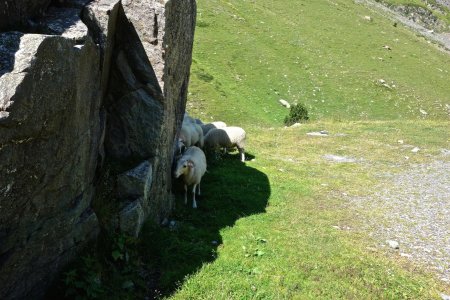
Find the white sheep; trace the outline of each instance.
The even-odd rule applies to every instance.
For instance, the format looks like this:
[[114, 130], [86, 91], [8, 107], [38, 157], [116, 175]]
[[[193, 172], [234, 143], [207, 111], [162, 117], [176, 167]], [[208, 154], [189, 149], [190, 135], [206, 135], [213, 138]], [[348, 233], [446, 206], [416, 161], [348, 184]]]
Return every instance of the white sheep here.
[[200, 183], [203, 175], [205, 174], [207, 166], [206, 159], [204, 152], [199, 148], [194, 146], [187, 148], [187, 149], [182, 156], [177, 162], [176, 167], [174, 171], [174, 177], [178, 178], [183, 175], [184, 189], [185, 193], [184, 197], [185, 201], [185, 204], [187, 204], [187, 190], [188, 186], [193, 185], [192, 193], [193, 195], [193, 208], [197, 208], [197, 205], [195, 197], [196, 188], [198, 185], [198, 195], [200, 195]]
[[203, 129], [203, 133], [206, 137], [206, 135], [210, 130], [215, 128], [218, 129], [224, 128], [227, 127], [226, 123], [225, 123], [221, 121], [215, 121], [217, 122], [206, 123], [208, 124], [201, 125], [202, 131]]
[[210, 148], [217, 149], [222, 147], [225, 148], [232, 148], [237, 147], [239, 151], [242, 163], [245, 161], [245, 157], [244, 150], [245, 148], [246, 134], [245, 130], [239, 127], [226, 127], [219, 129], [215, 128], [210, 130], [205, 137], [204, 143], [206, 148]]
[[189, 121], [183, 121], [181, 131], [180, 129], [179, 140], [187, 147], [189, 147], [194, 145], [198, 145], [199, 147], [203, 147], [204, 145], [204, 140], [202, 128], [198, 124], [192, 123]]
[[200, 119], [191, 117], [186, 111], [183, 118], [183, 122], [187, 121], [191, 123], [194, 123], [200, 125], [204, 125], [204, 124]]

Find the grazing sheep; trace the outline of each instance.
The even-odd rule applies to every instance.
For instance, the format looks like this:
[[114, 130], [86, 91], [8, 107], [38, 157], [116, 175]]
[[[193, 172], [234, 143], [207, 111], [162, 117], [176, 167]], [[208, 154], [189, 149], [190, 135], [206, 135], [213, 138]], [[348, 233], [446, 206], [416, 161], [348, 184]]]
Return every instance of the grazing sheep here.
[[200, 125], [187, 121], [183, 121], [181, 130], [180, 131], [179, 139], [186, 147], [190, 147], [191, 146], [196, 145], [202, 148], [204, 145], [204, 141], [203, 132], [200, 126]]
[[191, 122], [189, 123], [197, 124], [201, 126], [201, 125], [205, 125], [204, 124], [200, 119], [191, 117], [187, 112], [185, 112], [183, 120], [183, 122]]
[[183, 121], [184, 122], [196, 123], [195, 119], [190, 116], [189, 115], [186, 111], [184, 114]]
[[202, 125], [201, 127], [203, 131], [203, 133], [206, 137], [206, 135], [210, 130], [215, 128], [219, 129], [227, 127], [226, 123], [225, 123], [221, 121], [217, 121], [215, 122], [214, 122]]
[[196, 187], [198, 186], [198, 195], [200, 195], [200, 184], [202, 177], [206, 171], [207, 164], [205, 155], [203, 151], [199, 148], [194, 146], [187, 148], [187, 149], [182, 156], [177, 162], [176, 167], [174, 171], [174, 177], [178, 178], [183, 175], [184, 189], [185, 193], [184, 197], [185, 201], [185, 204], [187, 204], [187, 187], [193, 184], [192, 194], [193, 192], [193, 208], [197, 208], [195, 196]]
[[239, 127], [224, 127], [226, 128], [216, 129], [218, 128], [211, 129], [205, 137], [204, 144], [205, 142], [205, 148], [211, 148], [216, 149], [221, 147], [228, 148], [232, 148], [237, 147], [239, 151], [242, 163], [245, 161], [244, 147], [245, 149], [246, 134], [245, 130]]

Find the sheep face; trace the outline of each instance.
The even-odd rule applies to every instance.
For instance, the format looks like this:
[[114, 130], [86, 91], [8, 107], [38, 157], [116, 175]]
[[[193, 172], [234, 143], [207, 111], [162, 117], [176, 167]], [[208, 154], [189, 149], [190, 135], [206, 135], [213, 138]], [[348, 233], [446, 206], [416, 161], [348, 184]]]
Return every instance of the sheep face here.
[[174, 175], [175, 178], [179, 178], [181, 175], [188, 174], [193, 170], [194, 166], [193, 162], [190, 160], [179, 160], [177, 164], [177, 166], [175, 170]]

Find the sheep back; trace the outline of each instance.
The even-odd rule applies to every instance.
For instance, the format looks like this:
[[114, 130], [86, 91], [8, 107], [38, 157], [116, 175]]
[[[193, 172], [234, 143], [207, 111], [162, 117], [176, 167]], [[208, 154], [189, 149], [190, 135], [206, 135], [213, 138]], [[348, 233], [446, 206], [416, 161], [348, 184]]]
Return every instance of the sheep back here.
[[226, 123], [225, 123], [221, 121], [215, 121], [217, 122], [212, 122], [207, 124], [201, 125], [202, 131], [203, 129], [203, 134], [205, 135], [212, 129], [219, 129], [227, 127]]
[[225, 147], [228, 148], [237, 147], [241, 149], [245, 148], [246, 133], [245, 130], [239, 127], [226, 127], [219, 129], [215, 128], [210, 130], [206, 136], [204, 142], [206, 147], [211, 148]]

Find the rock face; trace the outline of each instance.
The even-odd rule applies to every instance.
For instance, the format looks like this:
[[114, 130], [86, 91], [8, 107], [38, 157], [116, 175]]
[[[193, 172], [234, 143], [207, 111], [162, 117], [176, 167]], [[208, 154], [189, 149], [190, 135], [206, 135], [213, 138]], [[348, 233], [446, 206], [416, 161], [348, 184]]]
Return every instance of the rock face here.
[[[14, 31], [0, 33], [0, 299], [41, 298], [56, 273], [74, 257], [78, 251], [97, 236], [101, 225], [110, 224], [108, 230], [119, 230], [137, 236], [143, 222], [149, 218], [157, 222], [161, 221], [171, 209], [172, 204], [170, 199], [172, 151], [176, 134], [184, 113], [191, 60], [196, 7], [194, 0], [136, 0], [132, 1], [106, 0], [90, 1], [74, 0], [58, 0], [36, 21], [38, 34]], [[28, 17], [27, 10], [39, 12], [38, 8], [30, 8], [35, 4], [44, 10], [50, 1], [16, 1], [0, 2], [0, 29], [9, 28], [22, 29], [21, 25]], [[106, 185], [116, 209], [113, 215], [105, 216], [95, 212], [104, 203], [97, 200]], [[23, 10], [5, 10], [7, 4]]]

